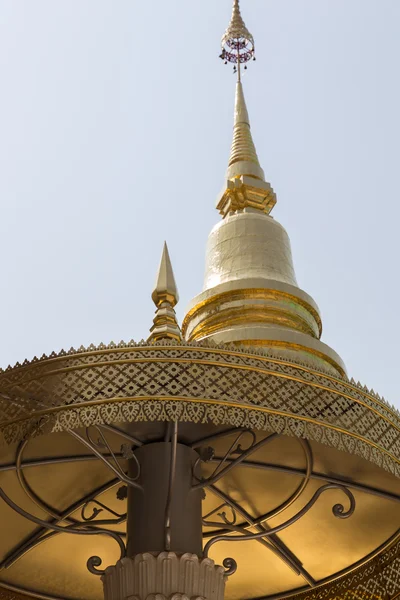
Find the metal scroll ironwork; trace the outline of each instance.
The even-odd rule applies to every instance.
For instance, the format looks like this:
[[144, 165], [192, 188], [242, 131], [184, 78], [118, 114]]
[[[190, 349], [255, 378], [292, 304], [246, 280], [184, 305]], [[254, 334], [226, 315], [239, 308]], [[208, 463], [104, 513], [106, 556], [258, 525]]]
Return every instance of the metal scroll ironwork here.
[[[354, 496], [350, 490], [344, 486], [336, 484], [326, 484], [318, 489], [306, 505], [294, 516], [285, 522], [271, 529], [255, 533], [247, 533], [243, 527], [243, 534], [239, 536], [221, 535], [216, 536], [208, 541], [204, 548], [204, 556], [208, 557], [209, 550], [215, 544], [222, 541], [228, 542], [232, 542], [256, 540], [270, 536], [290, 527], [308, 513], [323, 493], [329, 490], [336, 489], [342, 491], [348, 498], [350, 505], [347, 511], [342, 503], [338, 503], [333, 506], [332, 511], [335, 517], [342, 519], [348, 518], [354, 514], [356, 504]], [[241, 529], [236, 526], [235, 530]]]
[[[218, 481], [252, 454], [263, 447], [263, 446], [277, 438], [278, 434], [272, 434], [257, 442], [254, 433], [250, 430], [242, 430], [233, 443], [223, 458], [219, 462], [213, 473], [209, 478], [199, 480], [194, 484], [193, 489], [205, 488], [216, 483]], [[238, 443], [245, 433], [250, 433], [253, 437], [250, 447], [245, 450], [244, 451]], [[223, 466], [232, 454], [240, 454], [237, 458], [231, 461], [224, 467]], [[197, 479], [195, 474], [197, 466], [202, 459], [201, 458], [195, 463], [194, 470], [193, 476]], [[230, 430], [221, 434], [217, 437], [223, 437], [228, 435], [233, 432]], [[209, 457], [207, 457], [206, 461], [210, 460], [214, 454], [210, 452]]]
[[[277, 516], [292, 505], [302, 494], [306, 488], [312, 476], [313, 464], [313, 457], [310, 445], [306, 440], [299, 440], [302, 449], [304, 454], [306, 465], [304, 472], [301, 473], [302, 477], [302, 481], [292, 494], [280, 505], [268, 513], [255, 519], [227, 494], [220, 490], [213, 484], [208, 487], [213, 493], [222, 499], [224, 503], [203, 517], [203, 525], [207, 527], [217, 527], [222, 524], [206, 520], [216, 513], [222, 519], [224, 528], [229, 531], [235, 531], [241, 533], [245, 533], [248, 527], [255, 528], [261, 532], [266, 530], [266, 521]], [[308, 584], [312, 587], [315, 585], [315, 581], [302, 564], [276, 535], [272, 535], [258, 538], [256, 541], [266, 547], [282, 560], [297, 576], [301, 575]], [[215, 457], [212, 452], [209, 452], [209, 462], [216, 462], [220, 465], [222, 460], [235, 462], [235, 459], [230, 459], [226, 456], [222, 459]], [[226, 506], [232, 511], [232, 517], [230, 520], [226, 518], [226, 512], [217, 512]], [[237, 522], [239, 515], [244, 520], [246, 524], [238, 525]], [[243, 461], [239, 464], [243, 466], [247, 465], [248, 461]], [[205, 538], [214, 534], [205, 534]], [[234, 429], [225, 433], [232, 433]], [[252, 444], [255, 445], [255, 439]], [[211, 441], [209, 437], [207, 441]]]
[[[36, 494], [28, 483], [23, 472], [22, 467], [23, 454], [25, 449], [28, 444], [28, 439], [18, 446], [15, 467], [17, 478], [22, 489], [28, 498], [39, 508], [57, 521], [63, 520], [73, 525], [78, 527], [84, 524], [69, 516], [65, 517], [58, 513], [54, 508], [44, 501]], [[81, 517], [83, 522], [92, 522], [101, 512], [106, 511], [114, 516], [114, 519], [95, 520], [96, 526], [115, 525], [122, 523], [126, 518], [126, 514], [118, 514], [109, 507], [93, 498], [91, 498], [82, 506]], [[85, 514], [87, 507], [92, 503], [96, 504], [102, 508], [94, 508], [91, 516], [87, 518]], [[115, 453], [113, 457], [116, 461]]]
[[[212, 515], [217, 514], [227, 526], [235, 526], [237, 520], [237, 516], [236, 509], [227, 501], [222, 504], [208, 513], [207, 515], [203, 516], [203, 526], [209, 526], [209, 522], [207, 521]], [[226, 511], [218, 512], [225, 507], [230, 509], [232, 514], [231, 520], [226, 517]]]
[[[209, 489], [225, 502], [203, 517], [203, 525], [207, 527], [222, 528], [222, 531], [205, 534], [212, 537], [205, 545], [204, 554], [208, 556], [209, 549], [216, 543], [222, 541], [257, 541], [272, 551], [298, 575], [302, 576], [311, 588], [317, 583], [297, 559], [286, 547], [276, 534], [301, 519], [311, 509], [322, 493], [330, 489], [339, 489], [347, 496], [350, 502], [350, 508], [346, 512], [342, 504], [338, 504], [333, 507], [333, 514], [338, 518], [349, 518], [355, 510], [355, 498], [348, 488], [343, 484], [332, 482], [320, 487], [309, 502], [293, 517], [279, 526], [271, 529], [266, 525], [267, 521], [283, 512], [302, 496], [311, 478], [313, 469], [313, 457], [310, 445], [306, 440], [299, 440], [305, 457], [306, 466], [302, 480], [293, 493], [282, 503], [273, 510], [256, 518], [251, 517], [229, 496], [217, 488], [215, 484], [232, 469], [241, 464], [246, 464], [246, 459], [252, 454], [277, 437], [276, 433], [257, 442], [254, 432], [244, 429], [238, 431], [230, 430], [198, 441], [192, 446], [197, 447], [229, 435], [237, 434], [226, 453], [221, 457], [216, 457], [213, 448], [209, 447], [202, 454], [199, 460], [218, 463], [213, 472], [207, 479], [200, 479], [195, 475], [197, 482], [194, 486], [195, 490], [200, 487]], [[253, 436], [249, 447], [243, 450], [239, 443], [242, 438], [248, 433]], [[230, 559], [227, 575], [235, 573], [234, 559]], [[220, 511], [228, 506], [232, 514], [229, 520], [226, 515], [226, 511]], [[213, 515], [217, 515], [221, 518], [221, 522], [209, 520]], [[244, 519], [245, 523], [239, 524], [237, 519], [239, 515]], [[249, 533], [249, 529], [255, 529], [257, 533]], [[239, 533], [239, 536], [233, 536], [232, 533]]]
[[[122, 534], [104, 528], [109, 525], [114, 526], [126, 522], [127, 513], [119, 513], [97, 499], [95, 494], [89, 495], [80, 506], [81, 512], [81, 521], [71, 517], [72, 511], [61, 514], [36, 494], [27, 481], [23, 472], [23, 454], [29, 440], [25, 440], [18, 446], [15, 463], [15, 470], [20, 485], [26, 496], [39, 508], [51, 517], [50, 521], [46, 521], [31, 514], [19, 506], [0, 488], [0, 496], [9, 507], [28, 520], [40, 526], [41, 530], [34, 533], [32, 537], [16, 554], [15, 558], [11, 557], [5, 562], [4, 566], [9, 566], [27, 551], [48, 538], [61, 533], [68, 533], [76, 535], [107, 535], [116, 541], [120, 549], [120, 558], [125, 557], [126, 550]], [[95, 429], [99, 436], [98, 442], [94, 441], [88, 429], [85, 438], [75, 432], [70, 432], [73, 437], [81, 442], [85, 447], [89, 448], [96, 458], [102, 461], [118, 477], [111, 485], [115, 485], [116, 481], [123, 481], [126, 485], [141, 489], [140, 485], [136, 481], [140, 474], [140, 466], [136, 458], [137, 470], [137, 475], [133, 478], [127, 476], [122, 469], [118, 460], [125, 455], [116, 454], [113, 450], [101, 428], [96, 425]], [[91, 556], [87, 562], [88, 569], [92, 574], [101, 575], [105, 572], [99, 568], [103, 560], [98, 556]], [[123, 437], [133, 445], [141, 445], [140, 441], [111, 426], [105, 426], [104, 429]], [[112, 518], [104, 519], [98, 519], [99, 514], [104, 512], [109, 513]], [[49, 531], [49, 535], [43, 536], [43, 531]], [[67, 526], [61, 526], [60, 522], [66, 522]], [[87, 513], [91, 505], [91, 514]], [[129, 458], [135, 455], [131, 453]]]
[[[75, 431], [69, 431], [70, 435], [76, 439], [93, 453], [123, 482], [127, 485], [141, 490], [143, 488], [136, 482], [140, 475], [140, 466], [134, 454], [130, 454], [129, 458], [134, 459], [137, 465], [138, 471], [136, 476], [132, 478], [125, 474], [121, 468], [115, 454], [102, 431], [100, 426], [94, 426], [101, 438], [96, 442], [92, 439], [88, 427], [86, 430], [86, 438], [82, 436]], [[109, 459], [105, 457], [102, 450], [107, 449], [109, 454], [112, 458], [114, 465]], [[108, 429], [112, 429], [109, 426]]]
[[[80, 509], [81, 520], [71, 517], [73, 510], [68, 510], [62, 514], [38, 496], [30, 486], [23, 472], [23, 454], [30, 440], [26, 440], [18, 446], [15, 463], [15, 469], [18, 480], [23, 491], [33, 504], [50, 516], [51, 520], [47, 521], [38, 518], [19, 506], [0, 487], [0, 496], [9, 507], [26, 519], [40, 526], [40, 529], [5, 561], [3, 566], [8, 567], [31, 549], [49, 538], [61, 533], [69, 533], [77, 535], [107, 535], [117, 541], [121, 551], [121, 558], [126, 555], [125, 545], [122, 539], [125, 534], [105, 529], [106, 525], [119, 525], [127, 520], [127, 513], [120, 513], [98, 499], [94, 493], [90, 495], [78, 506], [74, 506], [75, 510]], [[68, 433], [92, 452], [93, 456], [107, 466], [117, 478], [112, 483], [113, 487], [119, 481], [124, 483], [124, 487], [133, 487], [138, 490], [143, 491], [142, 487], [137, 481], [140, 476], [140, 464], [132, 449], [133, 446], [142, 446], [143, 442], [118, 429], [111, 426], [94, 426], [92, 431], [97, 433], [98, 440], [87, 427], [85, 437], [74, 431]], [[170, 549], [171, 541], [170, 529], [171, 525], [171, 509], [176, 471], [178, 435], [178, 424], [176, 421], [171, 427], [168, 423], [169, 436], [171, 443], [171, 454], [168, 497], [165, 512], [165, 550]], [[103, 430], [113, 433], [129, 441], [130, 445], [121, 446], [121, 453], [115, 453]], [[105, 572], [99, 568], [103, 560], [97, 556], [91, 556], [87, 562], [88, 569], [92, 574], [101, 575]], [[134, 461], [138, 470], [133, 478], [128, 476], [122, 468], [119, 462], [121, 458]], [[100, 513], [108, 513], [112, 518], [98, 519]], [[120, 490], [116, 493], [118, 498], [125, 499], [127, 495], [119, 496]], [[61, 527], [62, 521], [68, 524]], [[46, 531], [51, 533], [43, 535]]]
[[[305, 569], [295, 555], [285, 545], [277, 534], [295, 523], [309, 512], [321, 496], [331, 490], [341, 491], [349, 502], [349, 506], [339, 503], [333, 506], [332, 511], [335, 517], [341, 519], [349, 518], [355, 511], [355, 499], [350, 487], [399, 501], [400, 498], [372, 488], [318, 474], [313, 471], [313, 457], [309, 443], [305, 440], [298, 440], [304, 454], [305, 464], [304, 469], [293, 469], [255, 462], [251, 455], [277, 438], [277, 433], [262, 438], [245, 428], [227, 429], [212, 436], [206, 437], [191, 444], [199, 453], [201, 457], [193, 474], [193, 489], [206, 489], [221, 499], [219, 505], [203, 517], [203, 525], [214, 530], [205, 532], [204, 556], [208, 556], [211, 548], [218, 542], [245, 541], [255, 540], [273, 552], [298, 575], [302, 576], [310, 588], [318, 584]], [[91, 494], [72, 510], [61, 513], [41, 499], [30, 487], [23, 473], [25, 466], [50, 464], [51, 460], [23, 461], [23, 453], [28, 442], [23, 442], [18, 449], [14, 468], [22, 488], [29, 498], [53, 519], [47, 521], [41, 520], [16, 505], [0, 487], [0, 496], [14, 511], [41, 527], [27, 542], [15, 550], [3, 565], [11, 564], [31, 548], [52, 536], [62, 533], [69, 533], [77, 535], [103, 535], [111, 537], [117, 542], [121, 552], [121, 556], [125, 556], [124, 534], [106, 529], [106, 525], [116, 525], [124, 522], [127, 515], [116, 511], [98, 499], [99, 494]], [[216, 484], [235, 467], [248, 468], [277, 469], [292, 473], [301, 479], [287, 499], [269, 513], [254, 517], [247, 512]], [[105, 434], [109, 432], [125, 438], [132, 446], [146, 444], [111, 426], [99, 426], [86, 433], [86, 437], [75, 432], [69, 433], [91, 451], [91, 456], [53, 458], [54, 463], [84, 460], [99, 460], [109, 468], [116, 477], [111, 484], [115, 487], [121, 480], [125, 485], [141, 489], [138, 479], [140, 474], [140, 464], [134, 477], [128, 477], [122, 468], [120, 462], [121, 458], [132, 458], [132, 454], [115, 452]], [[174, 487], [176, 452], [178, 441], [178, 423], [168, 424], [164, 441], [169, 441], [171, 454], [169, 495], [165, 512], [165, 546], [168, 551], [170, 520], [170, 507]], [[295, 502], [300, 500], [310, 480], [325, 480], [309, 501], [294, 516], [275, 527], [268, 527], [268, 520], [282, 513]], [[103, 574], [100, 557], [91, 557], [86, 564], [90, 572], [99, 575]], [[218, 457], [208, 444], [228, 437], [223, 446], [228, 449]], [[201, 477], [198, 471], [201, 460], [216, 465], [210, 469], [211, 475], [206, 478]], [[232, 575], [237, 567], [234, 559], [228, 558], [223, 562], [227, 575]], [[79, 509], [81, 521], [71, 517]], [[97, 441], [92, 434], [96, 431], [100, 437]], [[60, 526], [61, 521], [68, 525]]]
[[[106, 511], [113, 515], [115, 519], [108, 521], [108, 524], [119, 524], [126, 521], [127, 515], [126, 513], [120, 514], [110, 508], [103, 503], [95, 499], [91, 499], [85, 503], [82, 507], [81, 512], [81, 516], [82, 520], [86, 523], [92, 523], [93, 520], [97, 526], [100, 521], [94, 521], [96, 518], [101, 512]], [[86, 516], [86, 509], [92, 504], [96, 505], [92, 509], [92, 513], [90, 516]]]
[[[110, 537], [116, 541], [120, 549], [120, 558], [124, 558], [126, 551], [125, 545], [121, 538], [116, 532], [100, 529], [82, 529], [71, 526], [63, 527], [43, 520], [29, 513], [20, 507], [8, 497], [8, 496], [1, 487], [0, 490], [0, 498], [11, 508], [16, 512], [28, 520], [42, 527], [51, 531], [63, 533], [68, 533], [76, 535], [105, 535]], [[88, 569], [92, 574], [101, 575], [106, 571], [97, 569], [102, 563], [102, 559], [97, 556], [93, 556], [88, 559], [87, 564]]]

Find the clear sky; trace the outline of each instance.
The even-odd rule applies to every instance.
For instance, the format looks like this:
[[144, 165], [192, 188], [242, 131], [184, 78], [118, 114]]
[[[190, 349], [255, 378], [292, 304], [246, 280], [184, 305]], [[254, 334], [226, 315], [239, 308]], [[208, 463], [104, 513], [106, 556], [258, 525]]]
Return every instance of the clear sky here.
[[[0, 327], [0, 365], [68, 347], [147, 337], [154, 310], [150, 297], [164, 239], [168, 242], [181, 298], [177, 313], [182, 317], [188, 301], [202, 289], [206, 238], [219, 217], [213, 206], [223, 183], [231, 139], [235, 80], [230, 69], [218, 60], [220, 38], [230, 19], [232, 0], [0, 0], [0, 246], [2, 261]], [[323, 340], [340, 353], [352, 375], [400, 407], [398, 352], [400, 343], [399, 294], [399, 161], [400, 119], [399, 114], [400, 0], [242, 0], [242, 14], [256, 39], [257, 59], [243, 78], [254, 138], [262, 165], [279, 198], [273, 214], [289, 232], [299, 285], [314, 297], [322, 311], [324, 329]]]

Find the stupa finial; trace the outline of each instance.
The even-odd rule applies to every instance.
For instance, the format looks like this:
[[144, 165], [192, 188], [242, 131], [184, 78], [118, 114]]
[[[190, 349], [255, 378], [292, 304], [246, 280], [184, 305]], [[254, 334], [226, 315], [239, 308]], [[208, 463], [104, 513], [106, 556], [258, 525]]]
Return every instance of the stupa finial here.
[[241, 15], [239, 4], [239, 0], [234, 0], [231, 21], [221, 40], [222, 50], [220, 57], [226, 64], [230, 63], [234, 63], [234, 72], [237, 73], [239, 82], [241, 79], [241, 65], [244, 65], [244, 68], [247, 69], [247, 63], [251, 60], [255, 60], [255, 49], [254, 38], [247, 28]]
[[179, 297], [167, 245], [165, 241], [156, 280], [156, 284], [152, 294], [152, 298], [157, 308], [152, 327], [150, 330], [151, 334], [148, 339], [149, 342], [164, 339], [172, 339], [178, 341], [182, 339], [181, 331], [178, 324], [174, 307], [178, 303]]
[[224, 217], [232, 211], [243, 209], [247, 207], [256, 208], [265, 213], [269, 214], [276, 202], [276, 196], [269, 183], [265, 182], [265, 175], [258, 158], [250, 127], [250, 122], [241, 79], [241, 68], [247, 69], [247, 63], [251, 60], [255, 60], [255, 47], [253, 35], [248, 30], [241, 15], [239, 4], [239, 0], [234, 0], [232, 16], [230, 23], [222, 38], [222, 52], [220, 57], [226, 64], [233, 63], [237, 77], [233, 139], [226, 178], [226, 187], [217, 202], [217, 208]]

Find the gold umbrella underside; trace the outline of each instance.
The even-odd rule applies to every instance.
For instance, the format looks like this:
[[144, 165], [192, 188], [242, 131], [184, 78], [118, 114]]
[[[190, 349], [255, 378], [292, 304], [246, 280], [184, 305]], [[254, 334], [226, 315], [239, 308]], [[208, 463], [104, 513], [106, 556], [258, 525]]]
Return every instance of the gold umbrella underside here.
[[[307, 598], [360, 597], [360, 591], [392, 599], [400, 590], [400, 481], [399, 414], [373, 393], [352, 382], [259, 353], [234, 348], [171, 344], [139, 345], [123, 344], [65, 353], [24, 364], [0, 373], [2, 452], [0, 470], [0, 488], [25, 512], [48, 523], [87, 530], [105, 527], [124, 538], [126, 502], [120, 479], [108, 469], [110, 464], [124, 472], [126, 464], [121, 444], [133, 439], [146, 443], [164, 438], [166, 422], [179, 422], [179, 441], [199, 448], [203, 457], [211, 445], [215, 452], [203, 466], [206, 496], [203, 507], [205, 545], [222, 531], [225, 539], [210, 546], [210, 557], [220, 563], [228, 556], [235, 559], [239, 567], [227, 584], [227, 599], [303, 596]], [[102, 598], [101, 580], [86, 570], [87, 558], [99, 554], [105, 567], [119, 560], [118, 546], [111, 535], [73, 535], [68, 532], [50, 532], [38, 527], [1, 501], [0, 598], [28, 597], [89, 600]], [[81, 444], [87, 427], [91, 441], [99, 433], [105, 437], [98, 457]], [[347, 520], [334, 515], [333, 508], [340, 504], [344, 513], [349, 512], [352, 497], [356, 506]], [[232, 543], [230, 536], [263, 534], [262, 538]], [[293, 520], [291, 525], [270, 536], [267, 532]], [[316, 495], [317, 499], [307, 511], [301, 514]]]

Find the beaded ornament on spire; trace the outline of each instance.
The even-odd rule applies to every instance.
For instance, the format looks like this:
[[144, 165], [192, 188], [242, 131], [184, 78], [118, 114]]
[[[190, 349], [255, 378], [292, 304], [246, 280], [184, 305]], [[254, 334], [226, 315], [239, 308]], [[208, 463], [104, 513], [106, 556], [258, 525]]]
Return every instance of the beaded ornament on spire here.
[[230, 23], [222, 38], [222, 51], [220, 58], [226, 63], [234, 63], [234, 72], [237, 76], [234, 128], [233, 139], [228, 167], [226, 188], [218, 199], [217, 208], [224, 217], [234, 210], [241, 210], [247, 207], [256, 208], [269, 215], [276, 202], [276, 196], [270, 184], [266, 182], [264, 172], [260, 164], [252, 136], [249, 117], [245, 101], [241, 77], [241, 68], [247, 69], [247, 63], [251, 60], [255, 60], [255, 47], [253, 35], [249, 32], [240, 13], [239, 0], [234, 0], [232, 16]]

